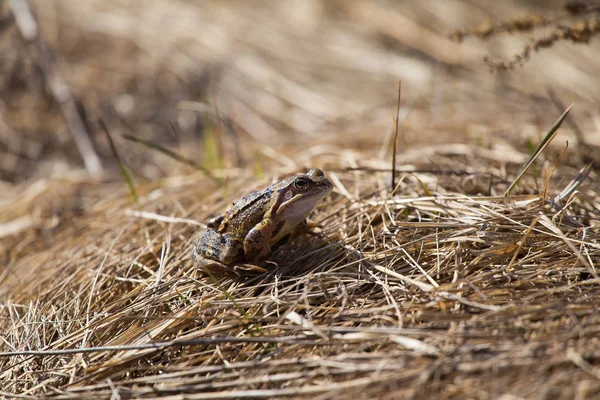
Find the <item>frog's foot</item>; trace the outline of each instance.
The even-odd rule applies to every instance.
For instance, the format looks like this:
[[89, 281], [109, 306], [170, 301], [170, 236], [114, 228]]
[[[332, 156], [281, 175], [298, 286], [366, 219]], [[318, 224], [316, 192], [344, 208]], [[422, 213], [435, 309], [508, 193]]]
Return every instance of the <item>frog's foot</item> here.
[[323, 227], [324, 226], [311, 219], [306, 219], [302, 227], [304, 231], [311, 231], [315, 229], [316, 228], [322, 229]]
[[301, 223], [291, 232], [290, 237], [294, 237], [306, 235], [316, 236], [320, 236], [324, 226], [321, 224], [309, 219], [306, 219]]
[[210, 276], [213, 276], [218, 278], [234, 274], [236, 274], [234, 270], [230, 267], [218, 261], [204, 258], [196, 258], [195, 261], [196, 266], [201, 270]]
[[233, 268], [235, 272], [239, 275], [250, 273], [265, 273], [269, 272], [269, 270], [257, 265], [253, 264], [246, 263], [242, 263], [240, 264], [236, 264]]

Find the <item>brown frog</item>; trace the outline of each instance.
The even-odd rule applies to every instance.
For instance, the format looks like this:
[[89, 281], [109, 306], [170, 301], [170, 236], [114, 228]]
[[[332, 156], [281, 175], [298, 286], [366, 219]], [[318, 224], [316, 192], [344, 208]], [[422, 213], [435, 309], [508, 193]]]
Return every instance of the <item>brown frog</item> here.
[[206, 228], [199, 232], [194, 243], [193, 252], [194, 261], [199, 267], [211, 270], [229, 267], [245, 263], [255, 263], [266, 259], [271, 253], [271, 248], [294, 230], [303, 224], [316, 205], [332, 191], [333, 186], [320, 169], [312, 169], [306, 174], [300, 174], [277, 182], [260, 191], [251, 193], [233, 204], [233, 206], [222, 214], [210, 220]]

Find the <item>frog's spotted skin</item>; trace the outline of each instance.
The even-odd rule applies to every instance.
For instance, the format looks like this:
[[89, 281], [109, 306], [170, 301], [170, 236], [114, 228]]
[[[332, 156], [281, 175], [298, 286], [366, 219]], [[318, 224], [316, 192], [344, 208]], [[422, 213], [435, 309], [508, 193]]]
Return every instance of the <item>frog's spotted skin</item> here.
[[200, 231], [194, 243], [193, 256], [197, 266], [223, 268], [245, 262], [254, 263], [265, 259], [272, 253], [270, 248], [303, 223], [315, 206], [332, 191], [333, 186], [320, 169], [312, 169], [306, 174], [301, 174], [276, 182], [262, 191], [251, 193], [233, 204], [226, 212], [210, 220], [206, 229]]

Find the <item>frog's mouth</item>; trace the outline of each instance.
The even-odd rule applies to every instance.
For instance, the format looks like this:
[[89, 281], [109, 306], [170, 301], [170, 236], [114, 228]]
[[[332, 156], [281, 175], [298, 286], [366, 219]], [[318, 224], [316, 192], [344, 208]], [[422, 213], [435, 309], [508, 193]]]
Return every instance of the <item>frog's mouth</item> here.
[[277, 214], [285, 218], [289, 222], [294, 223], [290, 220], [302, 220], [306, 218], [318, 203], [328, 195], [330, 191], [325, 189], [323, 192], [317, 195], [313, 195], [297, 194], [290, 199], [282, 203], [277, 210]]

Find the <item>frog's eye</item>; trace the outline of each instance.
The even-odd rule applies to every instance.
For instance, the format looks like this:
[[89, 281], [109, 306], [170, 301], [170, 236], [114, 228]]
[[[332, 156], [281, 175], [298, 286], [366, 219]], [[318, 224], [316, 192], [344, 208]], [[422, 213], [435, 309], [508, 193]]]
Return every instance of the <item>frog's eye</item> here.
[[297, 177], [294, 182], [294, 186], [298, 189], [305, 189], [307, 188], [309, 183], [307, 178], [301, 177]]

